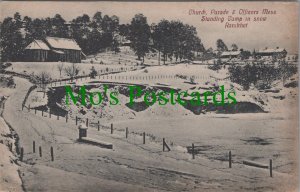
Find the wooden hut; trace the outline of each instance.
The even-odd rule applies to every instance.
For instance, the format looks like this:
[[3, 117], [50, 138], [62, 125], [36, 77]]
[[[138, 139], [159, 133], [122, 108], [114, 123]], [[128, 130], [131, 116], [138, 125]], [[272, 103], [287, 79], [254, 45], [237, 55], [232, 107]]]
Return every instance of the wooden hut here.
[[66, 62], [80, 63], [83, 56], [84, 57], [85, 56], [81, 49], [74, 39], [61, 38], [55, 37], [47, 37], [43, 40], [35, 40], [25, 48], [26, 56], [27, 60], [30, 61], [44, 61], [55, 62], [59, 61]]
[[28, 61], [33, 61], [42, 62], [47, 61], [49, 52], [50, 52], [50, 48], [48, 47], [46, 43], [45, 43], [41, 40], [33, 40], [33, 42], [28, 45], [25, 49], [26, 59]]

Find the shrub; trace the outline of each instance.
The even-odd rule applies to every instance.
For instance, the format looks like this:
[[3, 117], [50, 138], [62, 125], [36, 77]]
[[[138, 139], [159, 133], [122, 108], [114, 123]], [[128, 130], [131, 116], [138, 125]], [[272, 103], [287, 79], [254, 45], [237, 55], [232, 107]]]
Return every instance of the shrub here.
[[91, 67], [89, 76], [94, 79], [97, 75], [97, 71], [95, 69], [93, 65], [92, 68]]

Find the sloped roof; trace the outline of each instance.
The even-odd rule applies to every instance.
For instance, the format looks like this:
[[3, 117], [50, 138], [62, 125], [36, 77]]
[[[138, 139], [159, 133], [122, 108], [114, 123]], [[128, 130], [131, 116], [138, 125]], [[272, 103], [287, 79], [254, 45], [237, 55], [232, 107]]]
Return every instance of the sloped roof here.
[[45, 43], [41, 40], [34, 40], [33, 42], [28, 45], [25, 49], [30, 50], [50, 50], [50, 49], [46, 43]]
[[279, 53], [285, 51], [285, 49], [283, 48], [279, 48], [275, 49], [261, 49], [257, 52], [260, 53]]
[[238, 51], [225, 51], [223, 52], [222, 52], [221, 56], [235, 56], [240, 54], [242, 52]]
[[81, 49], [77, 43], [74, 39], [61, 38], [55, 37], [46, 37], [46, 41], [50, 44], [50, 46], [56, 49], [64, 49], [77, 50], [81, 50]]

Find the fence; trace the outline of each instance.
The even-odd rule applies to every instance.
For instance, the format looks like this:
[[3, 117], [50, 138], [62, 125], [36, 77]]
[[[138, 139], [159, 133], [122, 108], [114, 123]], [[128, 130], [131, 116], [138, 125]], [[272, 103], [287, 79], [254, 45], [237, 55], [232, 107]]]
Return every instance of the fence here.
[[[172, 150], [165, 138], [162, 138], [162, 141], [156, 141], [156, 137], [150, 134], [146, 134], [146, 132], [140, 133], [133, 132], [129, 132], [129, 128], [127, 126], [124, 131], [119, 129], [119, 130], [115, 128], [113, 123], [110, 124], [110, 126], [101, 125], [99, 120], [92, 120], [88, 118], [84, 118], [76, 116], [75, 117], [75, 125], [78, 125], [78, 122], [85, 122], [87, 127], [93, 127], [97, 128], [98, 131], [105, 130], [109, 130], [111, 135], [115, 134], [115, 131], [117, 131], [119, 135], [122, 132], [124, 132], [124, 139], [128, 139], [130, 134], [133, 134], [141, 136], [142, 140], [141, 146], [142, 145], [146, 145], [146, 143], [155, 142], [161, 142], [162, 146], [162, 152], [168, 151], [168, 152], [172, 151]], [[273, 170], [272, 159], [270, 159], [269, 164], [270, 165], [264, 165], [259, 163], [248, 161], [243, 161], [243, 165], [254, 166], [260, 168], [268, 168], [270, 177], [273, 177]], [[197, 153], [195, 151], [196, 146], [192, 142], [191, 147], [187, 146], [187, 152], [191, 154], [192, 159], [195, 160], [196, 158]], [[228, 168], [232, 168], [233, 161], [232, 157], [232, 153], [233, 152], [229, 151], [227, 161], [228, 159]], [[57, 115], [56, 114], [57, 118], [53, 118], [58, 120], [65, 118], [65, 123], [70, 123], [68, 114], [67, 113], [64, 117], [62, 116]], [[51, 145], [50, 150], [51, 161], [55, 161], [54, 154], [54, 150], [52, 146]], [[23, 161], [24, 157], [24, 149], [25, 148], [21, 147], [20, 156], [20, 161]], [[36, 143], [37, 142], [33, 141], [32, 146], [32, 153], [36, 153]], [[44, 118], [44, 114], [48, 114], [50, 119], [51, 117], [51, 111], [43, 111], [42, 109], [41, 113]], [[39, 157], [42, 158], [43, 156], [42, 152], [42, 148], [43, 147], [39, 146]], [[34, 115], [38, 115], [37, 111], [38, 110], [34, 109]], [[30, 106], [28, 106], [28, 112], [30, 112]], [[150, 138], [148, 142], [146, 142], [148, 137], [149, 138]], [[172, 145], [173, 142], [168, 141]]]
[[77, 78], [72, 81], [71, 79], [59, 81], [54, 81], [47, 84], [46, 87], [53, 87], [62, 86], [66, 85], [70, 83], [77, 83], [80, 81], [84, 82], [85, 81], [95, 81], [95, 83], [100, 83], [101, 80], [103, 84], [104, 83], [108, 83], [113, 82], [118, 83], [135, 83], [131, 81], [139, 81], [142, 83], [147, 83], [150, 81], [155, 80], [153, 81], [158, 80], [163, 81], [160, 85], [167, 85], [169, 81], [170, 82], [174, 80], [182, 80], [188, 83], [192, 84], [196, 84], [195, 81], [198, 80], [203, 81], [203, 84], [209, 84], [212, 86], [216, 86], [221, 79], [214, 79], [212, 82], [212, 78], [209, 76], [204, 75], [194, 76], [189, 76], [167, 75], [117, 75], [113, 75], [109, 74], [111, 75], [99, 75], [94, 78], [92, 78], [88, 76], [82, 76]]

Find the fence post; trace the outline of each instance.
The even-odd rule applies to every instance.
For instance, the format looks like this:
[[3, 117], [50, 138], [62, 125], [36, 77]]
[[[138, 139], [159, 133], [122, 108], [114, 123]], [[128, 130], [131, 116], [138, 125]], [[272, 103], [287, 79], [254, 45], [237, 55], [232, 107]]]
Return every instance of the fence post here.
[[163, 151], [165, 151], [165, 138], [163, 138]]
[[113, 123], [111, 123], [111, 134], [113, 134]]
[[39, 156], [42, 157], [42, 149], [40, 145], [39, 148]]
[[51, 160], [54, 161], [54, 157], [53, 148], [52, 145], [50, 149], [51, 156]]
[[59, 120], [59, 115], [57, 115], [57, 120]]
[[270, 177], [274, 176], [272, 174], [272, 159], [270, 159], [269, 163]]
[[24, 105], [22, 103], [22, 110], [23, 112]]
[[88, 118], [86, 118], [86, 126], [87, 128], [89, 123], [88, 122]]
[[35, 115], [36, 113], [36, 108], [35, 110]]
[[192, 158], [195, 159], [195, 154], [194, 147], [194, 143], [192, 143]]
[[143, 144], [145, 144], [145, 132], [143, 132]]
[[23, 161], [23, 157], [24, 153], [23, 147], [21, 147], [20, 157], [20, 161]]
[[76, 115], [76, 126], [78, 123], [78, 121], [77, 123], [78, 119]]
[[35, 153], [35, 141], [33, 141], [33, 153]]
[[100, 122], [98, 120], [98, 126], [97, 124], [98, 127], [98, 131], [100, 131]]
[[51, 118], [51, 109], [49, 109], [49, 118]]
[[126, 127], [126, 138], [128, 138], [128, 127]]
[[68, 114], [66, 114], [66, 124], [68, 121]]
[[44, 112], [42, 109], [42, 117]]
[[229, 151], [229, 168], [233, 167], [232, 166], [231, 153], [231, 151]]

